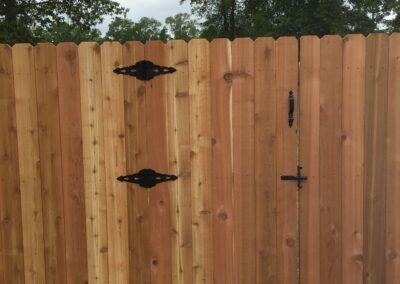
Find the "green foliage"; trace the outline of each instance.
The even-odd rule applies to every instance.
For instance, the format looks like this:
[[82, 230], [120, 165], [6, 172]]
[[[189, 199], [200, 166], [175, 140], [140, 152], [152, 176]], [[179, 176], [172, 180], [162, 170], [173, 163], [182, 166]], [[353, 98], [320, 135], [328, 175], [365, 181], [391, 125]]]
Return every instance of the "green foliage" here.
[[61, 29], [65, 31], [65, 27], [72, 27], [71, 33], [64, 33], [69, 35], [77, 33], [77, 28], [80, 34], [84, 34], [89, 35], [95, 33], [93, 27], [102, 22], [105, 15], [109, 15], [113, 16], [126, 14], [127, 10], [119, 5], [116, 1], [112, 0], [40, 0], [3, 0], [0, 4], [0, 41], [12, 44], [16, 42], [29, 42], [33, 43], [44, 39], [36, 37], [53, 31]]
[[[278, 37], [284, 35], [293, 35], [297, 36], [311, 34], [319, 35], [332, 34], [362, 33], [367, 34], [372, 32], [381, 31], [391, 32], [400, 30], [400, 0], [395, 0], [180, 0], [184, 2], [190, 2], [194, 12], [202, 21], [202, 36], [209, 38], [220, 37], [227, 37], [232, 38], [242, 36], [256, 37], [261, 36], [271, 36]], [[388, 18], [392, 15], [393, 19]]]
[[106, 38], [108, 40], [113, 40], [123, 42], [131, 40], [136, 40], [140, 41], [145, 42], [149, 40], [161, 40], [165, 41], [169, 39], [166, 27], [162, 27], [161, 23], [153, 18], [143, 17], [137, 22], [133, 22], [132, 20], [125, 18], [117, 18], [110, 23], [108, 33], [107, 31]]
[[165, 22], [169, 29], [172, 34], [172, 38], [177, 39], [182, 39], [187, 41], [193, 38], [195, 38], [199, 36], [199, 29], [197, 28], [197, 24], [195, 20], [191, 19], [190, 15], [186, 13], [178, 13], [178, 14], [172, 17], [167, 17], [165, 21]]
[[201, 36], [210, 39], [217, 37], [227, 37], [232, 39], [236, 36], [241, 35], [242, 26], [238, 19], [243, 15], [243, 1], [233, 0], [181, 0], [182, 3], [189, 1], [195, 14], [197, 14], [203, 21], [201, 24], [202, 29]]
[[[199, 23], [186, 13], [182, 13], [166, 18], [165, 25], [152, 18], [145, 17], [136, 22], [126, 18], [127, 9], [120, 6], [116, 0], [0, 0], [0, 42], [5, 43], [50, 41], [55, 43], [63, 41], [73, 41], [77, 43], [84, 41], [89, 41], [115, 40], [123, 42], [130, 40], [138, 40], [144, 42], [157, 39], [164, 41], [171, 38], [188, 40], [195, 37], [204, 37], [210, 39], [218, 37], [227, 37], [232, 39], [236, 37], [247, 36], [251, 37], [292, 35], [299, 36], [309, 34], [313, 34], [321, 36], [326, 34], [369, 33], [378, 31], [393, 32], [400, 32], [400, 0], [180, 0], [190, 3], [194, 14], [199, 18]], [[105, 15], [113, 17], [105, 38], [95, 27], [102, 22]]]
[[37, 40], [43, 42], [50, 42], [54, 43], [65, 42], [74, 42], [78, 44], [84, 41], [102, 41], [102, 36], [100, 30], [92, 28], [90, 29], [84, 29], [78, 25], [72, 25], [62, 22], [44, 29], [40, 27], [34, 30], [34, 35]]

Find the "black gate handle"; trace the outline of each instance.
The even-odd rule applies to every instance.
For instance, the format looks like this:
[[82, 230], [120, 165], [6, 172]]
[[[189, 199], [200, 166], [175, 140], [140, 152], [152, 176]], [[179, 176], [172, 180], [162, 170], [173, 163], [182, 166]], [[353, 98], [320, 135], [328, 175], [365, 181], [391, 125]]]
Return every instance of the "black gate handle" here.
[[289, 121], [288, 119], [290, 129], [293, 125], [294, 119], [294, 107], [295, 109], [294, 98], [293, 92], [292, 89], [289, 93]]

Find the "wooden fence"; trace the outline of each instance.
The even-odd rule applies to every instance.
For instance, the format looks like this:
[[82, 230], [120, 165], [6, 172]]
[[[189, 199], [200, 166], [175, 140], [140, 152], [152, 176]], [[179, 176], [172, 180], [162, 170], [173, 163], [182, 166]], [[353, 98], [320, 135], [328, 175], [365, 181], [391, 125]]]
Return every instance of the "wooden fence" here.
[[[0, 282], [6, 284], [29, 283], [106, 283], [165, 284], [214, 283], [218, 284], [291, 283], [317, 284], [400, 283], [400, 34], [374, 34], [367, 37], [360, 35], [292, 38], [267, 39], [203, 40], [138, 43], [114, 43], [51, 44], [0, 46]], [[130, 65], [145, 58], [159, 64], [176, 68], [176, 72], [144, 82], [132, 77], [114, 74], [113, 68]], [[116, 181], [118, 176], [136, 172], [144, 167], [180, 176], [177, 181], [160, 184], [150, 190]], [[297, 151], [307, 179], [300, 193], [300, 247], [297, 241], [297, 194], [295, 182], [280, 181], [281, 175], [295, 175], [297, 170]], [[292, 129], [288, 125], [288, 94], [292, 89], [297, 102], [300, 94], [300, 129], [297, 128], [298, 111]]]

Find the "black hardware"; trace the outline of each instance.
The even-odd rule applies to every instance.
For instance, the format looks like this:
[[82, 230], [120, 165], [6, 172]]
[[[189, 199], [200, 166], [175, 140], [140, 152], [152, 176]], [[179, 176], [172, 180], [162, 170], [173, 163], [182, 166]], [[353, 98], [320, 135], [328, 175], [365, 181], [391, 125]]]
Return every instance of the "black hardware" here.
[[140, 80], [150, 80], [154, 78], [156, 76], [169, 73], [173, 73], [177, 70], [176, 69], [172, 67], [168, 67], [157, 65], [150, 61], [146, 60], [142, 60], [133, 65], [126, 67], [118, 68], [114, 69], [114, 72], [118, 74], [128, 75], [133, 76]]
[[117, 180], [123, 182], [135, 183], [145, 188], [149, 188], [153, 187], [159, 183], [176, 180], [178, 177], [174, 175], [161, 174], [151, 169], [143, 169], [136, 173], [131, 175], [123, 176], [118, 177]]
[[307, 178], [306, 176], [302, 176], [301, 172], [302, 168], [303, 167], [299, 166], [297, 168], [297, 176], [281, 176], [281, 180], [288, 181], [297, 181], [297, 186], [299, 190], [300, 188], [301, 190], [302, 186], [301, 182], [307, 180]]
[[293, 116], [294, 110], [294, 98], [293, 91], [290, 91], [289, 94], [289, 126], [291, 127], [293, 126], [294, 118], [294, 114]]

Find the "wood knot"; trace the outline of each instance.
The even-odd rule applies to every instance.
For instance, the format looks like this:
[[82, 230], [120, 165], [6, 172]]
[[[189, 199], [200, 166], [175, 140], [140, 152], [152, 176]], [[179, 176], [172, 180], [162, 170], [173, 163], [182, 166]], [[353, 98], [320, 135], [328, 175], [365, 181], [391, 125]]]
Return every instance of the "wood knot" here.
[[153, 259], [152, 262], [153, 267], [154, 266], [158, 266], [158, 262], [159, 263], [157, 259]]
[[395, 252], [393, 249], [390, 249], [387, 254], [387, 256], [389, 260], [393, 260], [397, 258], [398, 254], [397, 256], [396, 250]]
[[218, 213], [218, 215], [217, 215], [220, 220], [225, 221], [228, 219], [228, 214], [224, 211], [220, 211], [222, 212]]
[[76, 58], [76, 54], [73, 50], [69, 50], [66, 54], [66, 56], [65, 54], [66, 59], [71, 61], [75, 59]]
[[103, 247], [100, 249], [100, 253], [104, 253], [108, 252], [108, 248], [107, 247]]
[[228, 82], [232, 82], [233, 76], [234, 75], [230, 72], [226, 73], [225, 73], [223, 77], [224, 77], [224, 80]]
[[175, 96], [177, 98], [188, 97], [189, 95], [189, 93], [187, 92], [177, 92]]
[[363, 255], [361, 254], [356, 254], [354, 257], [355, 261], [359, 262], [363, 262]]
[[295, 240], [292, 238], [287, 238], [286, 241], [286, 245], [289, 247], [294, 247], [295, 245]]

